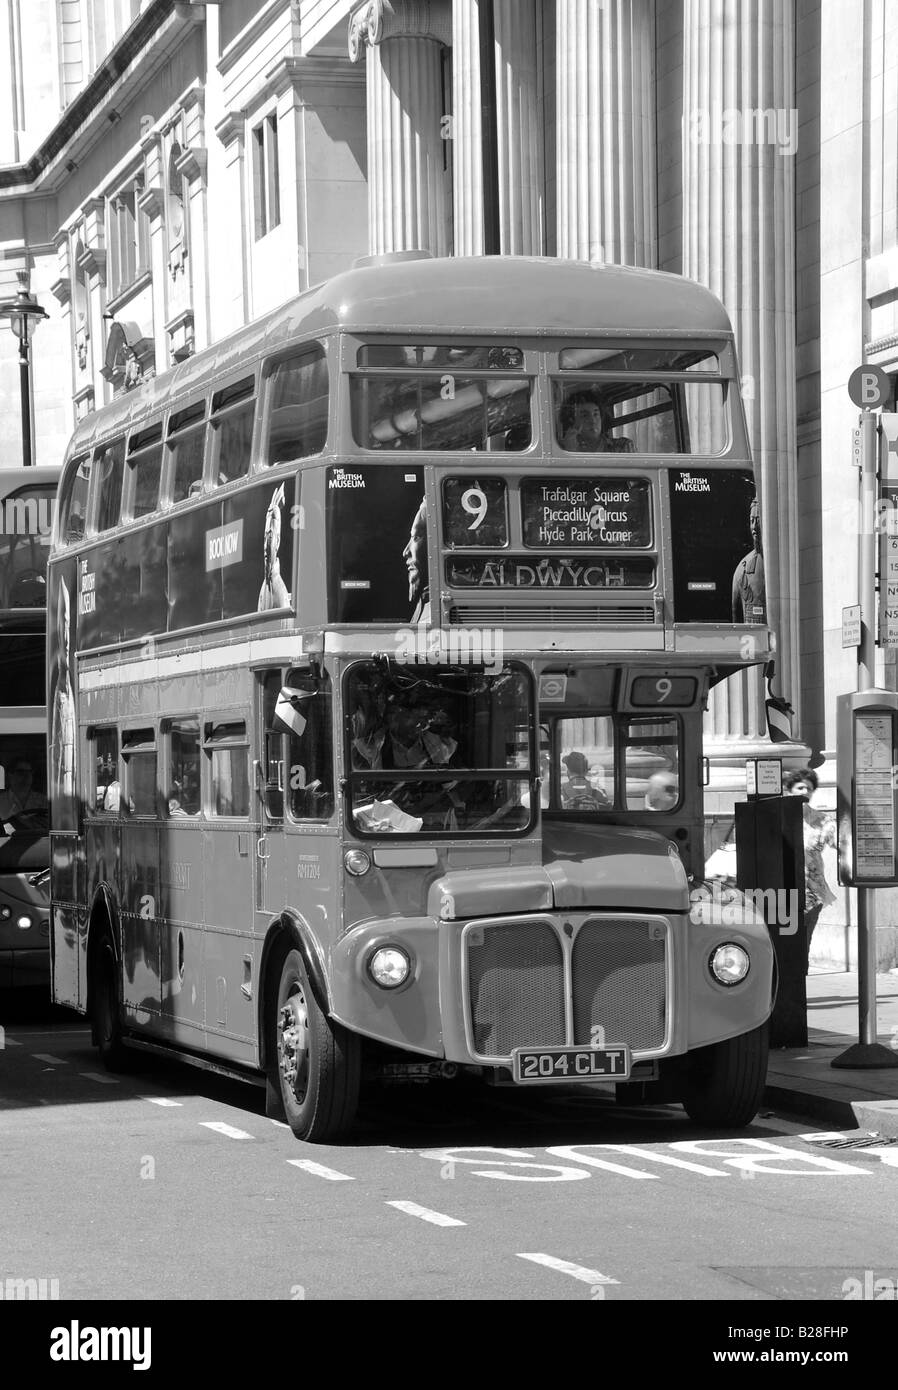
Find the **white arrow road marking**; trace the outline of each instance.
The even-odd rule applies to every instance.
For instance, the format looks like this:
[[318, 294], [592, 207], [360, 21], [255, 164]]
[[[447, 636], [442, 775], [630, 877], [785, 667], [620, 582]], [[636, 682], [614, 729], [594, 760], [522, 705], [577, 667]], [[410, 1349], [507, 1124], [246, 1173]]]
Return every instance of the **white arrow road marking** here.
[[253, 1139], [252, 1135], [245, 1131], [241, 1130], [223, 1122], [199, 1122], [202, 1126], [233, 1139]]
[[409, 1201], [389, 1201], [385, 1204], [412, 1216], [442, 1227], [465, 1226], [464, 1222]]
[[593, 1285], [619, 1285], [619, 1281], [598, 1271], [543, 1253], [519, 1253], [518, 1257], [569, 1275], [583, 1282]]
[[291, 1165], [311, 1174], [331, 1181], [355, 1180], [353, 1176], [334, 1170], [311, 1160], [299, 1159], [295, 1159], [286, 1161]]

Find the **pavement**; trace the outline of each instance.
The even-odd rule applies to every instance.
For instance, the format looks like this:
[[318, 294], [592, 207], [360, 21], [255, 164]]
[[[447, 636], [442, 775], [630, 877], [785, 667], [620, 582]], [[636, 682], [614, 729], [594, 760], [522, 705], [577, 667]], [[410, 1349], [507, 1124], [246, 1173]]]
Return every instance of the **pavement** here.
[[770, 1049], [765, 1105], [776, 1111], [841, 1127], [856, 1128], [885, 1137], [898, 1138], [898, 973], [877, 974], [877, 1039], [894, 1058], [895, 1066], [883, 1068], [833, 1068], [831, 1062], [858, 1041], [858, 974], [813, 967], [807, 980], [808, 1046]]

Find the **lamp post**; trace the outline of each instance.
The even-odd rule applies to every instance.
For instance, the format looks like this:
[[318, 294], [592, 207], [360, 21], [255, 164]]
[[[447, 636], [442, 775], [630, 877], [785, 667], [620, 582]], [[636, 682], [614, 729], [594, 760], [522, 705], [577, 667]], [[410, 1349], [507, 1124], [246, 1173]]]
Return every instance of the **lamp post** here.
[[24, 466], [34, 466], [34, 429], [31, 405], [31, 378], [30, 343], [39, 322], [49, 316], [26, 288], [24, 277], [20, 275], [20, 288], [14, 300], [0, 307], [0, 317], [6, 319], [19, 344], [23, 461]]

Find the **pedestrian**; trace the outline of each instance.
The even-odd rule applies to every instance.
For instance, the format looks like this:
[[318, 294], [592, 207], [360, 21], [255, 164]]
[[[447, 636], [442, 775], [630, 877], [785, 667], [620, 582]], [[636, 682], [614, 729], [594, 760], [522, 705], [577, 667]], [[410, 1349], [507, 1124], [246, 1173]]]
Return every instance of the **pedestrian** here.
[[805, 974], [809, 972], [809, 960], [811, 940], [822, 910], [837, 899], [825, 877], [823, 863], [823, 848], [836, 844], [835, 822], [827, 812], [810, 808], [810, 799], [818, 788], [818, 777], [812, 769], [806, 767], [786, 773], [783, 779], [784, 794], [801, 797], [803, 801], [803, 829], [805, 876]]

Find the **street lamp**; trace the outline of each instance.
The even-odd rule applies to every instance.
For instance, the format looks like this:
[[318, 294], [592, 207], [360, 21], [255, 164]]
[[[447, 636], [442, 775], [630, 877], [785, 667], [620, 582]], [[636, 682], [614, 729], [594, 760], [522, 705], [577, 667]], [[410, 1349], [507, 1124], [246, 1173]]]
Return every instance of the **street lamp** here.
[[20, 275], [20, 288], [13, 302], [0, 306], [0, 317], [8, 320], [10, 328], [19, 342], [19, 356], [22, 424], [23, 462], [24, 466], [34, 466], [34, 430], [31, 403], [31, 384], [30, 343], [39, 322], [49, 316], [25, 286], [25, 278]]

